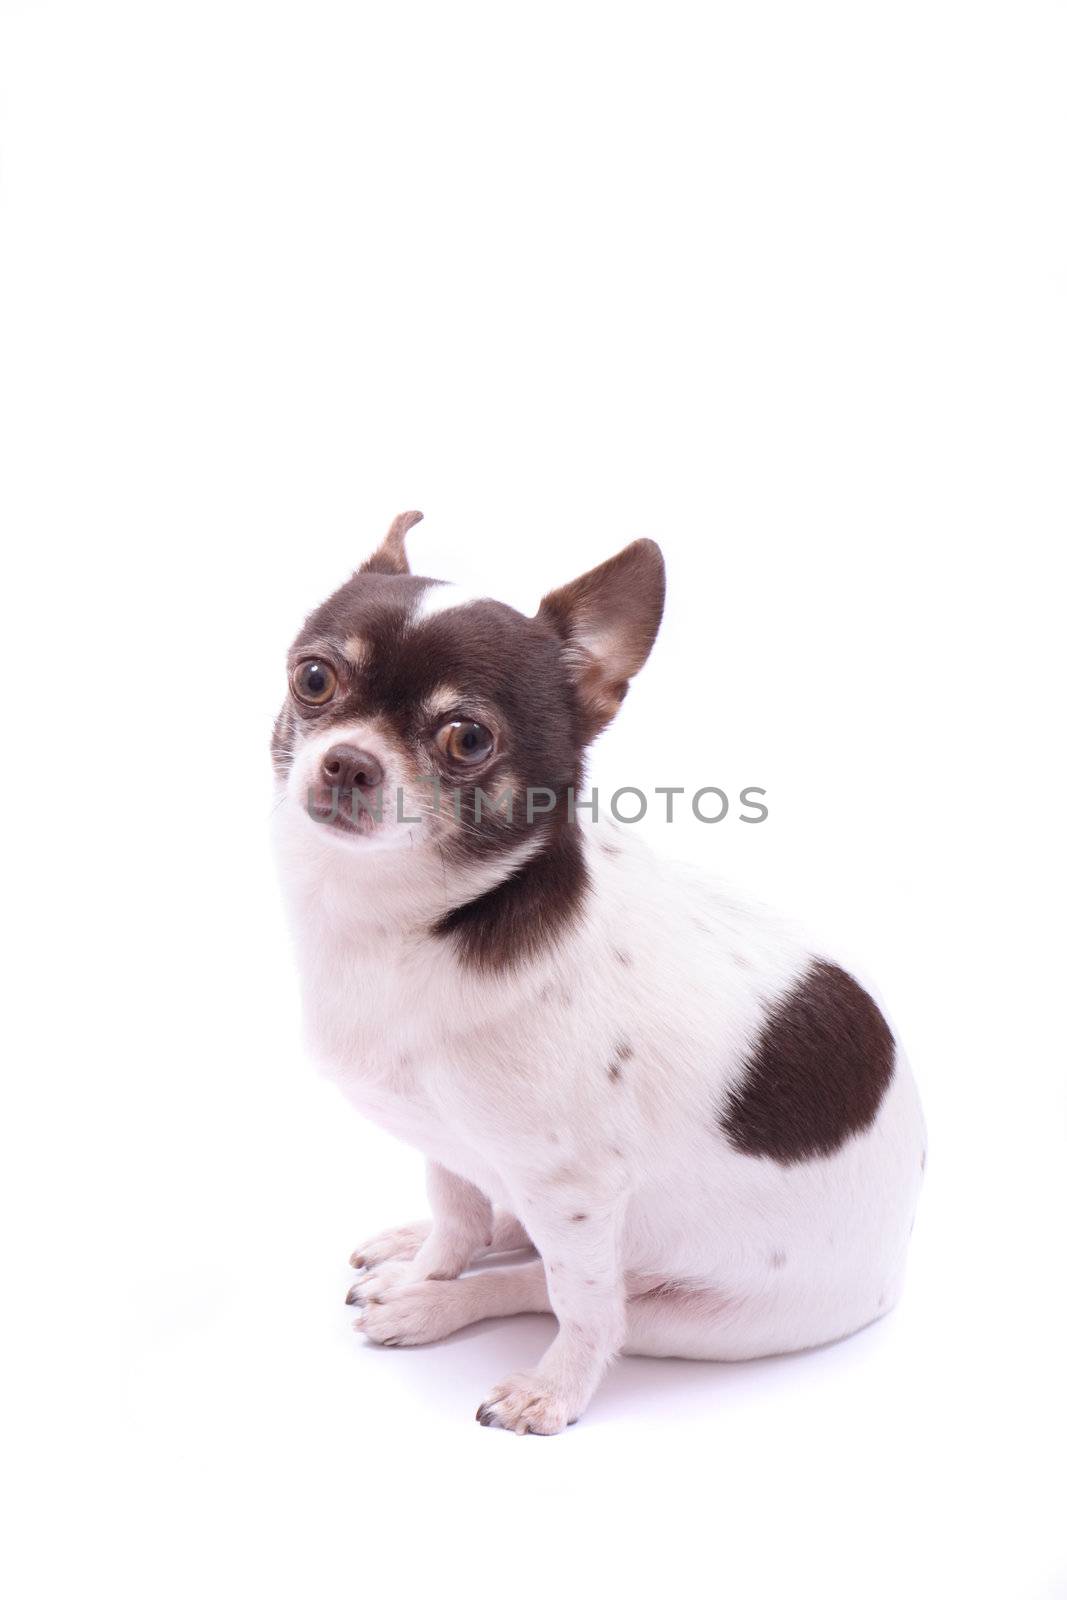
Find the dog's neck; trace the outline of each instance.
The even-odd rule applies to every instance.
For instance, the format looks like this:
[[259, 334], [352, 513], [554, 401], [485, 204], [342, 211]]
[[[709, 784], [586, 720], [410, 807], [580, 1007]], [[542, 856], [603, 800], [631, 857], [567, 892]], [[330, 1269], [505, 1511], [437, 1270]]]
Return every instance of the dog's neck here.
[[538, 833], [507, 854], [455, 864], [445, 854], [414, 847], [364, 848], [307, 827], [305, 820], [279, 815], [275, 841], [285, 869], [281, 881], [304, 925], [310, 917], [340, 941], [394, 939], [405, 945], [420, 937], [452, 952], [467, 970], [502, 973], [530, 958], [547, 942], [555, 943], [579, 909], [589, 881], [581, 829], [573, 823]]
[[462, 962], [482, 972], [502, 972], [525, 961], [547, 945], [555, 943], [579, 911], [588, 886], [588, 875], [582, 838], [576, 823], [563, 826], [514, 871], [491, 888], [453, 908], [434, 925], [433, 935], [453, 941]]

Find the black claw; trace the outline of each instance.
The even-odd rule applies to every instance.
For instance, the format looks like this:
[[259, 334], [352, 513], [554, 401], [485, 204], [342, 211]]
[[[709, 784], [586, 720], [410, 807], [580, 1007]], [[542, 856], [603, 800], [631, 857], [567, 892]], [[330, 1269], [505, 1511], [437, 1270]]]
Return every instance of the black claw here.
[[493, 1419], [493, 1414], [491, 1408], [484, 1403], [479, 1406], [476, 1416], [476, 1421], [485, 1428], [491, 1426]]
[[360, 1299], [357, 1286], [353, 1285], [349, 1290], [346, 1296], [346, 1305], [350, 1306], [358, 1304]]

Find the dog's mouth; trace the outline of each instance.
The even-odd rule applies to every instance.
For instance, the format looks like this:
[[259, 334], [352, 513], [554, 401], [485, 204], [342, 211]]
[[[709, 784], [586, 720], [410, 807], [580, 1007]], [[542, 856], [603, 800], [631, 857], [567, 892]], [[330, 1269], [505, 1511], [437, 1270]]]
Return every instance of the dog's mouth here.
[[383, 819], [383, 800], [381, 790], [332, 788], [315, 784], [307, 792], [306, 810], [313, 821], [351, 837], [367, 837], [377, 829]]

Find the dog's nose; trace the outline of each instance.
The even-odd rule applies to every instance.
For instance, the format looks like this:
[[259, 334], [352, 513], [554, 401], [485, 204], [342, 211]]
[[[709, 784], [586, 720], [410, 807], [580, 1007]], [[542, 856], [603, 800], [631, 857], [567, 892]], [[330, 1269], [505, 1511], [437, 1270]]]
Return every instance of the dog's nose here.
[[382, 785], [384, 774], [383, 767], [377, 758], [368, 752], [347, 744], [339, 744], [330, 748], [322, 758], [321, 769], [323, 782], [329, 787], [343, 790], [376, 789]]

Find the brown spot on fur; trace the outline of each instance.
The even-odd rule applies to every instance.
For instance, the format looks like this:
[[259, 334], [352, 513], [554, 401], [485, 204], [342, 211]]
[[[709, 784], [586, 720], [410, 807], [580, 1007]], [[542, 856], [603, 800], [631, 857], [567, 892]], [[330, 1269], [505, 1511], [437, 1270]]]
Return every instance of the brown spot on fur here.
[[622, 1078], [622, 1068], [627, 1061], [633, 1061], [633, 1045], [627, 1045], [625, 1041], [617, 1046], [608, 1068], [609, 1077]]
[[622, 1066], [633, 1058], [634, 1052], [632, 1046], [626, 1041], [617, 1046], [613, 1057], [608, 1067], [608, 1074], [612, 1081], [620, 1081], [622, 1074]]
[[711, 1314], [721, 1311], [729, 1304], [728, 1297], [712, 1285], [699, 1285], [679, 1279], [648, 1283], [648, 1280], [633, 1280], [627, 1278], [628, 1297], [634, 1301], [654, 1305], [658, 1303], [672, 1304], [680, 1308], [700, 1309]]
[[552, 1173], [547, 1181], [554, 1185], [563, 1185], [581, 1182], [584, 1176], [583, 1169], [575, 1163], [569, 1163], [561, 1166]]
[[892, 1035], [876, 1004], [854, 979], [837, 966], [816, 959], [805, 977], [770, 1011], [738, 1084], [730, 1092], [721, 1125], [734, 1148], [745, 1154], [791, 1164], [830, 1155], [873, 1123], [893, 1073], [895, 1050]]
[[576, 1213], [571, 1216], [570, 1220], [574, 1223], [580, 1223], [588, 1220], [588, 1214], [584, 1213]]
[[608, 1063], [608, 1076], [613, 1083], [617, 1083], [622, 1076], [622, 1067], [624, 1063], [633, 1059], [633, 1045], [626, 1045], [625, 1040], [620, 1045], [616, 1045], [613, 1058]]
[[366, 665], [368, 653], [367, 646], [364, 640], [357, 635], [353, 634], [343, 642], [342, 653], [348, 663], [358, 671]]
[[678, 1282], [666, 1280], [648, 1288], [632, 1293], [630, 1297], [636, 1301], [654, 1302], [667, 1299], [679, 1290], [683, 1286]]
[[625, 968], [632, 968], [632, 958], [629, 953], [623, 950], [616, 948], [614, 954], [616, 961]]
[[779, 1270], [785, 1266], [787, 1258], [784, 1252], [780, 1250], [775, 1250], [771, 1255], [769, 1259], [770, 1266], [775, 1270]]

